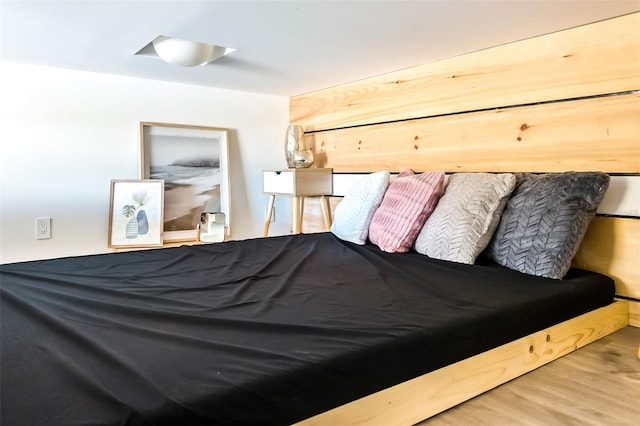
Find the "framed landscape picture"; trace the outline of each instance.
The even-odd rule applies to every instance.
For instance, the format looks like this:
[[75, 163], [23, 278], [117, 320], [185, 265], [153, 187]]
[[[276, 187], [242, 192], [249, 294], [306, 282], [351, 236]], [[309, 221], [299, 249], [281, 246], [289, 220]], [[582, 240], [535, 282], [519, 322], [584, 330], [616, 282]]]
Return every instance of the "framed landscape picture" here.
[[140, 122], [141, 155], [141, 179], [164, 180], [164, 216], [163, 229], [164, 241], [192, 241], [198, 238], [198, 227], [201, 222], [201, 214], [207, 212], [222, 212], [226, 218], [225, 229], [225, 240], [230, 234], [230, 207], [228, 159], [228, 129], [212, 127], [148, 122]]
[[163, 208], [164, 182], [160, 180], [111, 180], [110, 199], [108, 247], [113, 248], [154, 247], [163, 245]]

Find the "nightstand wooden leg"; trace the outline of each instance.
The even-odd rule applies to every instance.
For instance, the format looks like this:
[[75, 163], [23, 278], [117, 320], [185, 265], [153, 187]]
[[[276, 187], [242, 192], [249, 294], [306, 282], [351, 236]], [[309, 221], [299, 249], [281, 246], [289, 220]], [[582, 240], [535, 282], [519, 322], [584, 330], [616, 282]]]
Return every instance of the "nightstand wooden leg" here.
[[292, 196], [291, 201], [292, 218], [291, 225], [292, 225], [291, 232], [292, 234], [296, 234], [300, 233], [300, 225], [301, 220], [300, 215], [300, 197]]
[[266, 237], [268, 236], [269, 229], [274, 207], [275, 199], [275, 195], [270, 195], [269, 200], [267, 211], [267, 215], [265, 220], [264, 231], [263, 235]]
[[304, 197], [296, 196], [292, 196], [292, 234], [300, 234], [302, 231], [302, 220], [304, 208]]
[[302, 226], [304, 215], [304, 211], [305, 197], [299, 197], [300, 202], [299, 209], [299, 219], [297, 229], [297, 233], [302, 233]]
[[323, 217], [325, 227], [327, 231], [329, 231], [331, 227], [332, 222], [330, 206], [329, 202], [329, 198], [325, 196], [321, 196], [321, 206]]

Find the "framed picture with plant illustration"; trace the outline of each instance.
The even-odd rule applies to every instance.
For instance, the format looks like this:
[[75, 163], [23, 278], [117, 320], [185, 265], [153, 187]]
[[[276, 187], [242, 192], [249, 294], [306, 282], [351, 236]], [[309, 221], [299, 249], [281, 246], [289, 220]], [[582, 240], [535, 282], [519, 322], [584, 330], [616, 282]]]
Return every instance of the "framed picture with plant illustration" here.
[[230, 203], [228, 155], [228, 129], [213, 127], [149, 122], [140, 122], [141, 160], [141, 179], [164, 180], [164, 190], [163, 237], [165, 242], [180, 241], [194, 241], [198, 239], [198, 228], [202, 223], [203, 213], [224, 213], [224, 240], [230, 236]]
[[109, 219], [108, 247], [114, 248], [157, 247], [163, 245], [163, 210], [164, 182], [160, 180], [147, 180], [111, 180]]

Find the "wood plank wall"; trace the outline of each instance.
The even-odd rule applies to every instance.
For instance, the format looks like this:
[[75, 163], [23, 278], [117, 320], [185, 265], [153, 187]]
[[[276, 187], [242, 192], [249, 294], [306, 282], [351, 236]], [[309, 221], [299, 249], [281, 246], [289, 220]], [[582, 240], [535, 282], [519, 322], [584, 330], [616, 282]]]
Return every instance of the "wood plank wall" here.
[[638, 53], [640, 16], [636, 13], [618, 18], [483, 50], [476, 52], [294, 97], [290, 101], [290, 119], [292, 123], [305, 125], [306, 132], [407, 119], [525, 104], [636, 90], [640, 87], [640, 57]]
[[490, 111], [474, 112], [315, 132], [307, 135], [318, 154], [318, 167], [331, 167], [338, 171], [373, 171], [383, 169], [397, 171], [405, 167], [421, 170], [443, 169], [450, 172], [461, 171], [526, 171], [605, 170], [611, 173], [637, 172], [640, 168], [640, 145], [638, 141], [638, 116], [640, 109], [640, 93], [622, 95], [510, 108], [497, 108]]
[[[290, 121], [305, 126], [305, 136], [315, 149], [316, 167], [332, 167], [335, 172], [368, 172], [384, 169], [395, 172], [407, 167], [417, 170], [514, 172], [518, 171], [551, 172], [574, 170], [598, 170], [619, 176], [640, 176], [640, 30], [640, 12], [623, 16], [374, 77], [294, 97], [290, 101]], [[574, 262], [577, 266], [606, 273], [616, 278], [618, 296], [640, 300], [640, 271], [635, 265], [639, 251], [640, 218], [610, 215], [596, 217]], [[315, 216], [315, 209], [311, 206], [308, 215]], [[630, 195], [640, 201], [640, 193]]]

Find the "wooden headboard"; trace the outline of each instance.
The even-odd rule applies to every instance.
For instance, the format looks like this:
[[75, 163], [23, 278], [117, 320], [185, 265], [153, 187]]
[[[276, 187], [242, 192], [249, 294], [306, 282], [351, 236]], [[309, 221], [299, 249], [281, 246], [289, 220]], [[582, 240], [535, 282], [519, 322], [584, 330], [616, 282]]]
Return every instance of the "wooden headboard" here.
[[640, 35], [640, 16], [639, 12], [632, 14], [398, 71], [294, 97], [290, 101], [290, 122], [305, 126], [305, 136], [314, 147], [317, 167], [331, 167], [336, 172], [398, 171], [407, 167], [417, 171], [442, 170], [452, 173], [466, 171], [512, 172], [603, 171], [613, 176], [606, 206], [593, 221], [574, 262], [576, 266], [605, 273], [615, 278], [618, 297], [631, 299], [631, 322], [640, 326], [640, 270], [637, 266], [640, 252]]

